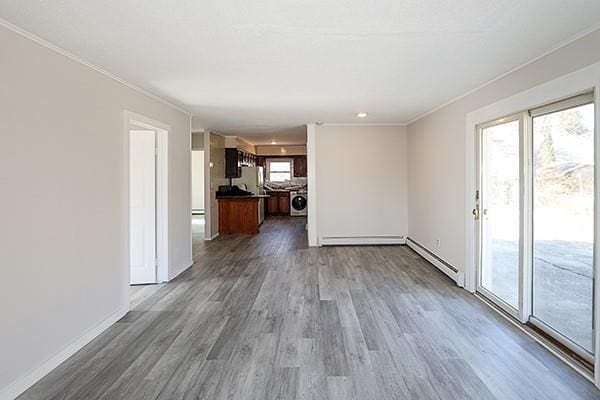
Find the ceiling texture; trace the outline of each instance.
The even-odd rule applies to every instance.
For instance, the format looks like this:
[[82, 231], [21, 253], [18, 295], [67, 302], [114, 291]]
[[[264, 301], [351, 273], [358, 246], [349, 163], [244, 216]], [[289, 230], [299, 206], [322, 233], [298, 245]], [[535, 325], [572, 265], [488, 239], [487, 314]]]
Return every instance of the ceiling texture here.
[[[545, 53], [559, 45], [600, 24], [600, 1], [596, 0], [270, 0], [128, 0], [82, 1], [0, 0], [0, 18], [196, 115], [195, 126], [249, 138], [278, 137], [299, 134], [302, 125], [313, 122], [340, 123], [405, 123]], [[355, 116], [361, 110], [369, 113], [363, 121]]]

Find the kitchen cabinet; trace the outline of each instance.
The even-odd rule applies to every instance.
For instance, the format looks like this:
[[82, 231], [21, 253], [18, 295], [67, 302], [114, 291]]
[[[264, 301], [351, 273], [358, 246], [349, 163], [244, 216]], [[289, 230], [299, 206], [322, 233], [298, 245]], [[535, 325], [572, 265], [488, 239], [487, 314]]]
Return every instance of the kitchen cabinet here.
[[270, 196], [267, 203], [267, 211], [268, 215], [289, 215], [290, 209], [290, 200], [289, 191], [267, 191], [266, 195]]
[[241, 178], [241, 170], [242, 166], [257, 166], [257, 156], [243, 150], [235, 148], [225, 148], [225, 178]]
[[262, 222], [261, 217], [261, 208], [265, 196], [257, 195], [249, 196], [226, 196], [217, 198], [219, 214], [219, 234], [233, 234], [237, 233], [250, 234], [255, 234], [259, 233], [259, 226]]
[[268, 215], [277, 215], [279, 212], [279, 196], [275, 194], [272, 192], [268, 192], [266, 193], [270, 196], [268, 199], [268, 205], [267, 207]]
[[307, 161], [306, 156], [295, 156], [293, 159], [293, 173], [294, 177], [307, 177]]
[[289, 192], [285, 194], [280, 194], [278, 203], [279, 209], [280, 214], [285, 215], [289, 215], [290, 209], [290, 199]]

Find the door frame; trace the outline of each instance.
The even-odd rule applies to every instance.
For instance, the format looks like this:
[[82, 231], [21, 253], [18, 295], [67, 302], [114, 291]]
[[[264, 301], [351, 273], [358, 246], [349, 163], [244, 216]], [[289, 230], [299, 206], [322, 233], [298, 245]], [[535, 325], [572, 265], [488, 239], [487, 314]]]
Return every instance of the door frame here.
[[[595, 237], [600, 238], [600, 137], [600, 62], [562, 76], [476, 110], [467, 113], [466, 118], [465, 143], [466, 149], [464, 206], [465, 226], [465, 289], [472, 293], [477, 291], [477, 260], [478, 254], [477, 232], [478, 226], [470, 213], [475, 206], [474, 194], [477, 186], [477, 126], [487, 122], [497, 120], [505, 116], [512, 115], [588, 92], [593, 90], [596, 105], [595, 138], [595, 162], [597, 167], [595, 174]], [[594, 361], [594, 376], [590, 377], [574, 363], [552, 347], [532, 336], [543, 346], [553, 353], [600, 388], [600, 351], [595, 352], [599, 355]], [[600, 283], [594, 286], [594, 337], [596, 345], [600, 345]], [[600, 276], [600, 257], [595, 256], [593, 268], [595, 278]], [[600, 240], [596, 240], [594, 244], [595, 255], [600, 255]], [[526, 126], [524, 130], [531, 140], [531, 126]], [[532, 165], [527, 165], [524, 171], [531, 173]], [[530, 223], [525, 233], [531, 235]], [[531, 304], [522, 306], [525, 312], [525, 307], [531, 308]], [[516, 321], [515, 326], [523, 329]], [[528, 253], [521, 256], [530, 258]], [[531, 221], [528, 216], [525, 221]], [[530, 146], [529, 140], [525, 145]], [[530, 202], [531, 198], [524, 199]]]
[[168, 282], [168, 266], [169, 252], [168, 239], [169, 235], [168, 228], [168, 134], [171, 129], [169, 125], [130, 111], [123, 110], [124, 172], [123, 178], [124, 186], [124, 216], [123, 220], [124, 226], [124, 238], [126, 259], [123, 279], [124, 285], [124, 294], [127, 302], [129, 302], [128, 289], [130, 285], [130, 245], [129, 241], [130, 229], [129, 202], [130, 198], [130, 130], [134, 130], [139, 127], [156, 132], [156, 240], [157, 265], [157, 283]]

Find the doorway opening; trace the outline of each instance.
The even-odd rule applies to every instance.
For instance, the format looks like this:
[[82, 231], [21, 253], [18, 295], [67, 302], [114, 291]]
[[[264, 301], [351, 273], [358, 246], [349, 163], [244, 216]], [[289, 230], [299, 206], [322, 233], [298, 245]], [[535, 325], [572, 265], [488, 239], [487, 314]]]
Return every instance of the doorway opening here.
[[191, 181], [192, 199], [191, 222], [193, 243], [199, 240], [204, 240], [206, 233], [206, 207], [205, 200], [206, 164], [204, 146], [204, 132], [192, 132], [192, 139], [191, 164]]
[[168, 192], [167, 188], [168, 158], [167, 146], [169, 127], [161, 123], [133, 113], [125, 112], [124, 125], [127, 140], [128, 170], [129, 242], [129, 266], [127, 282], [130, 302], [135, 303], [157, 290], [156, 284], [168, 281], [168, 253], [167, 210]]
[[596, 196], [595, 107], [593, 93], [587, 93], [477, 126], [477, 182], [474, 213], [477, 233], [477, 274], [476, 291], [521, 322], [552, 341], [565, 352], [592, 368], [597, 348], [594, 335], [594, 281], [595, 246]]

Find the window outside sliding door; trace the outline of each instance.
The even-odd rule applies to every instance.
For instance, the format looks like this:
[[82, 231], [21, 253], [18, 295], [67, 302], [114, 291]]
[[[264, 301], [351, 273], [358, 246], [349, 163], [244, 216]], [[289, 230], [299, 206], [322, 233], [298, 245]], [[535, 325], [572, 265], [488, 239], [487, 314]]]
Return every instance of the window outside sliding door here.
[[591, 363], [595, 350], [593, 328], [594, 298], [595, 145], [594, 124], [595, 112], [592, 94], [586, 94], [534, 109], [478, 127], [479, 181], [474, 214], [478, 222], [478, 280], [477, 291], [523, 322], [532, 324]]
[[533, 163], [533, 289], [532, 314], [536, 322], [542, 322], [542, 328], [549, 328], [587, 352], [593, 355], [593, 291], [594, 195], [594, 106], [592, 96], [582, 96], [563, 103], [532, 111]]

